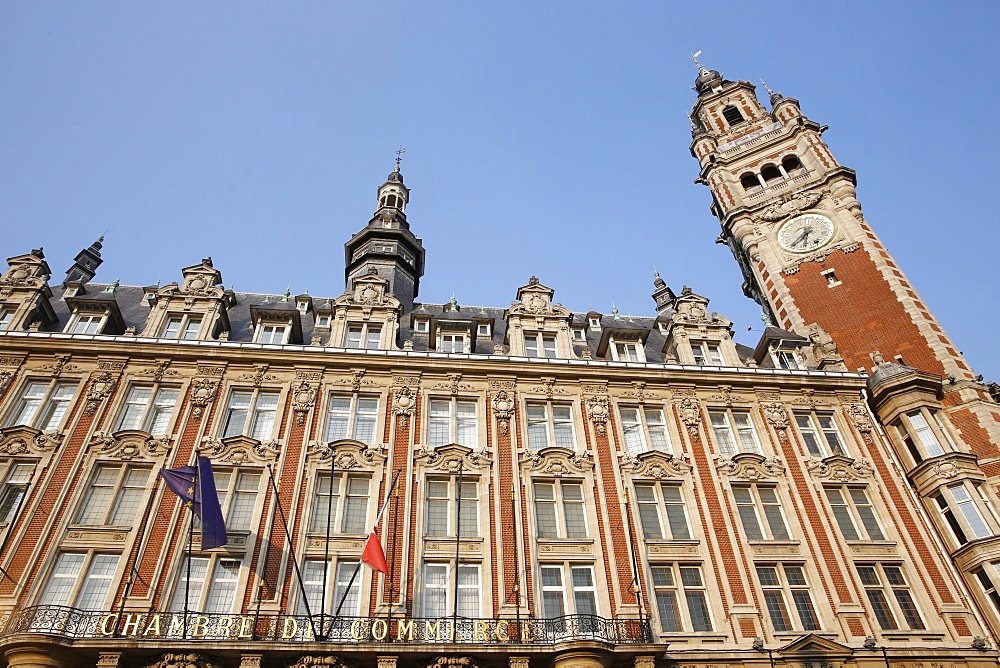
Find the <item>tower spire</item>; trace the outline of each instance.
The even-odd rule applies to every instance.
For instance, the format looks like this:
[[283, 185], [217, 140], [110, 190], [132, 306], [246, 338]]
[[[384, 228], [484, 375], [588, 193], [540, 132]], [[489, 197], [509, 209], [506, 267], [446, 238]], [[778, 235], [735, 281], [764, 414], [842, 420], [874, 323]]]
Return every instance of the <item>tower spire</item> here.
[[103, 261], [101, 254], [102, 245], [105, 237], [102, 235], [88, 247], [80, 251], [75, 258], [74, 264], [70, 267], [66, 274], [63, 284], [64, 287], [69, 283], [74, 283], [85, 284], [95, 276], [97, 268]]

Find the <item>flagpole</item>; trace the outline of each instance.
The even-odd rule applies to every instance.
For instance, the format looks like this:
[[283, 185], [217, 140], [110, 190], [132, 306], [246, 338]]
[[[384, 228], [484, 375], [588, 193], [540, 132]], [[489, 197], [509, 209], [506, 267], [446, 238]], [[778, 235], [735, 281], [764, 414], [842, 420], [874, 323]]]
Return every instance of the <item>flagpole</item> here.
[[[193, 510], [195, 501], [191, 501], [189, 506], [190, 510], [188, 541], [187, 575], [185, 589], [184, 616], [184, 625], [182, 631], [182, 639], [186, 639], [186, 635], [189, 607], [189, 600], [192, 564], [192, 551], [194, 528], [194, 519], [195, 515]], [[194, 494], [197, 495], [199, 489], [198, 482], [199, 468], [198, 464], [199, 452], [195, 449], [194, 466]], [[206, 579], [208, 574], [206, 570]], [[193, 497], [197, 500], [197, 496]]]
[[454, 642], [457, 623], [458, 593], [459, 583], [459, 558], [461, 534], [461, 512], [462, 490], [464, 466], [464, 458], [459, 460], [459, 468], [456, 495], [457, 499], [456, 506], [456, 529], [455, 552], [455, 572], [453, 610], [453, 616], [451, 632], [452, 641]]
[[[269, 534], [266, 543], [263, 558], [264, 567], [263, 570], [263, 576], [259, 578], [257, 590], [257, 602], [254, 625], [254, 637], [257, 638], [257, 624], [259, 619], [262, 602], [262, 592], [266, 582], [266, 578], [272, 541]], [[270, 524], [272, 532], [276, 513], [277, 499], [275, 494], [271, 510], [272, 514]]]
[[518, 528], [516, 508], [516, 485], [512, 484], [511, 491], [511, 506], [513, 529], [514, 578], [515, 580], [513, 590], [515, 601], [515, 611], [518, 637], [520, 640], [521, 635], [520, 618], [520, 580], [519, 563], [520, 559], [518, 537]]
[[395, 571], [396, 560], [395, 559], [395, 546], [397, 543], [398, 515], [398, 489], [396, 489], [392, 498], [392, 513], [391, 522], [392, 526], [391, 530], [393, 547], [390, 558], [391, 560], [389, 580], [389, 593], [387, 627], [391, 626], [392, 610], [394, 603], [394, 598], [393, 579], [392, 575]]
[[629, 500], [628, 488], [623, 485], [624, 499], [626, 509], [628, 546], [631, 553], [634, 582], [634, 593], [639, 610], [640, 628], [644, 619], [644, 608], [639, 577], [638, 557], [632, 540], [634, 528], [631, 510], [631, 504]]
[[[278, 494], [278, 489], [274, 478], [271, 464], [268, 464], [267, 468], [279, 516], [282, 522], [286, 537], [289, 551], [292, 558], [292, 562], [303, 597], [307, 615], [310, 619], [310, 624], [313, 624], [311, 611], [307, 596], [305, 596], [305, 589], [300, 569], [297, 562], [289, 529]], [[313, 632], [314, 636], [318, 635], [315, 631], [315, 626], [313, 626]]]
[[320, 622], [321, 636], [317, 639], [326, 640], [325, 625], [325, 604], [327, 595], [328, 573], [330, 569], [330, 562], [329, 553], [331, 533], [332, 511], [334, 496], [335, 466], [336, 457], [333, 445], [331, 443], [330, 448], [330, 485], [328, 502], [324, 556], [324, 561], [322, 587], [322, 593]]

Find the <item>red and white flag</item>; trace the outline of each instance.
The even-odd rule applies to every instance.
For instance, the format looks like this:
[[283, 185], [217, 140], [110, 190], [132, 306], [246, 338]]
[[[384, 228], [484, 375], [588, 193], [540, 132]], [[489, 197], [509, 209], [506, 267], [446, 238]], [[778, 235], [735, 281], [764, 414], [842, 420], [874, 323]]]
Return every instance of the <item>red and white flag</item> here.
[[384, 552], [377, 535], [374, 528], [367, 541], [360, 560], [376, 571], [387, 574], [389, 571]]

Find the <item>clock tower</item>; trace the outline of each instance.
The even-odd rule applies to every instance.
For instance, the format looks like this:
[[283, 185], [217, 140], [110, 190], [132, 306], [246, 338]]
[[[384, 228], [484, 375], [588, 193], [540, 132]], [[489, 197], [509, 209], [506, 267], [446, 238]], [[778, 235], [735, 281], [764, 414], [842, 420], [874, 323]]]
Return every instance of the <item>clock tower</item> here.
[[[837, 350], [830, 358], [844, 361], [848, 370], [869, 370], [869, 403], [892, 446], [894, 457], [925, 505], [953, 559], [973, 591], [983, 591], [976, 582], [1000, 553], [1000, 535], [981, 529], [976, 517], [1000, 518], [1000, 409], [868, 222], [856, 195], [856, 173], [838, 162], [821, 136], [826, 128], [803, 115], [798, 101], [769, 90], [769, 110], [758, 101], [753, 83], [731, 80], [699, 64], [690, 150], [701, 166], [696, 182], [708, 186], [713, 196], [712, 211], [722, 224], [719, 242], [727, 244], [743, 271], [745, 293], [760, 304], [777, 326], [809, 337], [821, 348]], [[867, 438], [872, 461], [881, 460], [873, 441]], [[990, 621], [1000, 632], [1000, 615]]]

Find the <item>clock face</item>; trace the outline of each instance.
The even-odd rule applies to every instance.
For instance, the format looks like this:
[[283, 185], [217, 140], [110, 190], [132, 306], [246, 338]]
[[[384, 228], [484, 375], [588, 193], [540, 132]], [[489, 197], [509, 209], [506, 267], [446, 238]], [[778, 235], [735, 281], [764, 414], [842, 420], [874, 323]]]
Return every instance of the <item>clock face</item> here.
[[777, 235], [778, 242], [783, 249], [799, 253], [815, 250], [823, 246], [832, 239], [834, 232], [834, 225], [832, 221], [824, 216], [817, 214], [805, 214], [790, 219], [779, 228]]

